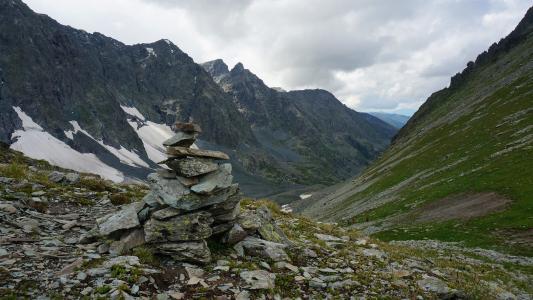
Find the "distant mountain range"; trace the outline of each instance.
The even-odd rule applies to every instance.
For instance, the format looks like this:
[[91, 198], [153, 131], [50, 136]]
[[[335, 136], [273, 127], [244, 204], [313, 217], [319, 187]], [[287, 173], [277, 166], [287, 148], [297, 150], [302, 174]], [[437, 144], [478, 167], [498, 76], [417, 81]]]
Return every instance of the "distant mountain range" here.
[[218, 149], [229, 153], [235, 168], [234, 173], [246, 194], [257, 197], [272, 196], [287, 191], [318, 184], [331, 184], [355, 175], [383, 151], [397, 130], [371, 115], [356, 112], [343, 105], [329, 92], [322, 90], [284, 91], [267, 87], [259, 78], [239, 64], [230, 71], [220, 60], [199, 66], [189, 56], [168, 40], [145, 44], [127, 45], [98, 33], [93, 34], [62, 25], [45, 15], [35, 13], [19, 0], [0, 1], [0, 140], [34, 158], [44, 159], [62, 167], [97, 173], [114, 181], [144, 179], [164, 156], [161, 142], [171, 135], [169, 125], [178, 120], [194, 120], [204, 128], [197, 146]]
[[533, 255], [533, 86], [533, 8], [530, 8], [518, 26], [506, 37], [481, 54], [461, 72], [451, 78], [450, 86], [432, 94], [400, 131], [387, 151], [361, 175], [353, 180], [331, 187], [293, 205], [296, 209], [318, 219], [339, 222], [343, 225], [359, 228], [384, 240], [436, 239], [463, 243], [468, 246], [490, 247], [507, 252], [529, 256]]
[[405, 115], [389, 113], [377, 112], [371, 112], [368, 114], [370, 114], [391, 125], [396, 128], [400, 129], [401, 128], [406, 124], [410, 117]]

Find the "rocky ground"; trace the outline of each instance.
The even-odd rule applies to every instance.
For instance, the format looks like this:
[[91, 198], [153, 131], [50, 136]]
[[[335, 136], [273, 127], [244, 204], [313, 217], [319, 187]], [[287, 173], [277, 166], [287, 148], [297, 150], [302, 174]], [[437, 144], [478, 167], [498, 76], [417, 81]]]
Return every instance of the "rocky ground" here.
[[404, 299], [532, 299], [533, 265], [530, 259], [502, 260], [481, 251], [473, 252], [458, 245], [451, 247], [438, 247], [429, 242], [424, 248], [418, 243], [388, 244], [373, 240], [354, 231], [342, 229], [330, 224], [322, 224], [282, 211], [272, 202], [246, 200], [241, 201], [241, 214], [248, 215], [260, 212], [271, 212], [275, 224], [284, 231], [289, 240], [283, 243], [264, 241], [265, 235], [250, 236], [233, 247], [214, 239], [207, 242], [211, 251], [211, 262], [203, 264], [180, 263], [166, 257], [157, 255], [147, 246], [138, 247], [122, 255], [110, 255], [106, 240], [82, 245], [79, 240], [96, 225], [96, 219], [119, 209], [118, 205], [141, 200], [147, 190], [143, 185], [116, 185], [85, 174], [77, 174], [53, 168], [45, 163], [16, 157], [2, 157], [0, 171], [0, 299], [28, 298], [33, 299], [121, 298], [176, 299], [365, 299], [383, 298]]

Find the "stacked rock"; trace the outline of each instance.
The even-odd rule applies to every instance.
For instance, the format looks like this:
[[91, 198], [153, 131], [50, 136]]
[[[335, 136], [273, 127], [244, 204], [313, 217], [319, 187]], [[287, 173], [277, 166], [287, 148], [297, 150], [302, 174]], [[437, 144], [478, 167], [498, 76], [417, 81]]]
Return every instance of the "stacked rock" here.
[[209, 262], [211, 257], [206, 239], [215, 235], [222, 236], [232, 228], [239, 213], [241, 196], [239, 192], [238, 184], [232, 184], [231, 164], [217, 162], [230, 159], [225, 153], [214, 151], [191, 148], [201, 130], [197, 124], [189, 123], [176, 123], [175, 128], [178, 133], [163, 143], [167, 149], [168, 159], [159, 163], [167, 165], [169, 169], [162, 169], [148, 176], [150, 191], [141, 202], [133, 203], [116, 213], [97, 220], [99, 235], [114, 236], [116, 241], [111, 244], [111, 252], [122, 253], [141, 244], [146, 244], [157, 253], [167, 255], [178, 261]]

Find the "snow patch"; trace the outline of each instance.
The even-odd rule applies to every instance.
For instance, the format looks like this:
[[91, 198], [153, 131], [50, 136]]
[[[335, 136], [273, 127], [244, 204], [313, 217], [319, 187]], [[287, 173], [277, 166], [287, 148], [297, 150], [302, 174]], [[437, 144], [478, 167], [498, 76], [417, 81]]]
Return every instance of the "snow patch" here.
[[312, 196], [312, 194], [302, 194], [298, 196], [301, 197], [299, 198], [303, 200], [308, 198]]
[[149, 159], [156, 163], [164, 160], [167, 158], [165, 149], [162, 143], [169, 138], [173, 136], [173, 133], [169, 126], [164, 124], [160, 124], [149, 121], [145, 122], [139, 129], [136, 122], [128, 120], [128, 122], [132, 128], [136, 131], [139, 137], [143, 142], [144, 147]]
[[23, 125], [23, 129], [14, 131], [11, 138], [17, 140], [9, 148], [20, 151], [31, 158], [47, 160], [52, 164], [65, 168], [72, 169], [81, 172], [95, 173], [105, 178], [116, 182], [120, 182], [124, 180], [124, 175], [119, 171], [107, 165], [98, 159], [94, 154], [88, 153], [81, 153], [73, 149], [63, 142], [44, 131], [42, 127], [35, 123], [27, 114], [22, 111], [20, 107], [12, 107], [21, 120]]
[[157, 57], [157, 55], [153, 48], [151, 48], [147, 47], [146, 49], [148, 53], [148, 57], [153, 56], [153, 57]]
[[81, 132], [95, 141], [115, 156], [123, 163], [134, 167], [138, 167], [140, 166], [144, 167], [149, 168], [149, 165], [143, 160], [139, 156], [139, 155], [121, 146], [118, 149], [112, 146], [106, 144], [101, 140], [95, 138], [86, 131], [81, 128], [77, 121], [70, 121], [70, 123], [74, 129], [74, 132], [70, 131], [66, 132], [67, 136], [72, 135], [78, 132]]
[[129, 107], [121, 105], [120, 104], [121, 109], [127, 114], [131, 116], [134, 116], [138, 118], [143, 121], [147, 119], [134, 107]]

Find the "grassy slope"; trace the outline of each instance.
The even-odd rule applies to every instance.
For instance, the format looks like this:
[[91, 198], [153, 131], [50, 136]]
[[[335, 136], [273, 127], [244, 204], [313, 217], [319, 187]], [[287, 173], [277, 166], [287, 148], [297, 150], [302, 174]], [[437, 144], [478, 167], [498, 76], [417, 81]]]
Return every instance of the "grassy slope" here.
[[[504, 251], [533, 256], [531, 247], [508, 243], [507, 234], [524, 232], [533, 229], [533, 41], [531, 37], [493, 62], [475, 68], [459, 88], [442, 90], [432, 96], [433, 105], [420, 122], [411, 128], [370, 168], [366, 171], [359, 183], [375, 180], [367, 189], [354, 193], [338, 202], [330, 209], [323, 210], [321, 217], [332, 221], [343, 215], [345, 226], [365, 221], [378, 221], [411, 211], [414, 207], [451, 195], [469, 192], [496, 192], [513, 200], [512, 204], [503, 212], [465, 221], [451, 221], [429, 224], [406, 225], [406, 221], [387, 231], [380, 232], [376, 235], [384, 240], [399, 239], [419, 239], [428, 238], [449, 241], [464, 241], [466, 245], [498, 248]], [[386, 191], [394, 200], [356, 215], [348, 213], [366, 200]], [[391, 188], [416, 177], [416, 178], [391, 193]], [[426, 174], [419, 177], [415, 174]]]

